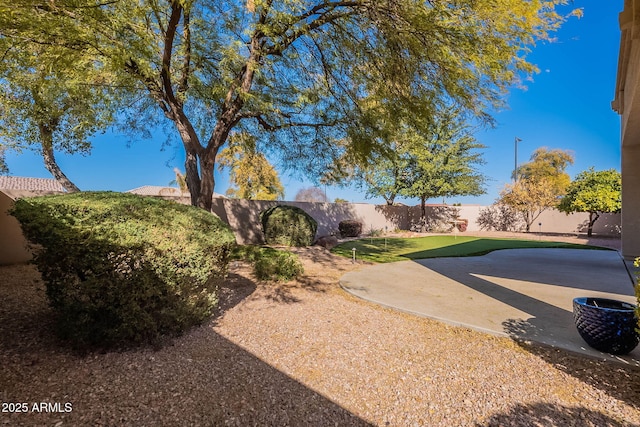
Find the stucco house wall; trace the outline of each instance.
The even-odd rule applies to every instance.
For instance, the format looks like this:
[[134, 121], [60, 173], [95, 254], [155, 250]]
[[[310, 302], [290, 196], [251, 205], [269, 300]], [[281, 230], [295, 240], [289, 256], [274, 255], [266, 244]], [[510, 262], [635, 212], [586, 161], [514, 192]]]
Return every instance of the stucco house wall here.
[[27, 248], [27, 242], [23, 235], [19, 222], [7, 212], [13, 207], [14, 199], [4, 192], [0, 191], [0, 265], [8, 265], [28, 262], [32, 257], [31, 253]]

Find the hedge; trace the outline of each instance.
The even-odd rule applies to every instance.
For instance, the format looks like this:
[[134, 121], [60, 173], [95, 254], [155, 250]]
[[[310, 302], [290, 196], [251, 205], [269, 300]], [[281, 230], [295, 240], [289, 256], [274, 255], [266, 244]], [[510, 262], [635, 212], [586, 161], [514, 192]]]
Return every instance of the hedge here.
[[313, 244], [317, 228], [317, 222], [308, 214], [300, 208], [294, 206], [282, 205], [278, 205], [261, 212], [260, 216], [266, 243], [270, 245], [295, 246], [309, 246]]
[[12, 213], [20, 222], [26, 238], [36, 245], [34, 260], [46, 284], [46, 291], [50, 304], [56, 313], [59, 334], [79, 349], [94, 347], [104, 348], [158, 342], [163, 335], [175, 335], [207, 319], [217, 305], [217, 285], [226, 274], [229, 255], [236, 243], [231, 229], [217, 217], [201, 209], [160, 199], [113, 192], [87, 192], [16, 200]]

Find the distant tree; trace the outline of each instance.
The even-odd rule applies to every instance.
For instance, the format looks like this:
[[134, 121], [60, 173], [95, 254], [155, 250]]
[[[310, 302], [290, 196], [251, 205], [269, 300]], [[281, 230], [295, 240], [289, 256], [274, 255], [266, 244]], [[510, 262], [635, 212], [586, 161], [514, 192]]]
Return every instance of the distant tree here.
[[301, 202], [329, 202], [328, 197], [327, 199], [325, 192], [321, 188], [315, 187], [308, 187], [299, 190], [296, 194], [294, 200]]
[[46, 168], [59, 183], [69, 192], [78, 191], [78, 187], [66, 176], [56, 161], [55, 152], [88, 154], [92, 148], [89, 138], [104, 130], [115, 121], [116, 107], [114, 101], [115, 90], [109, 87], [111, 75], [100, 67], [82, 50], [75, 51], [53, 46], [41, 45], [0, 37], [0, 49], [3, 53], [0, 66], [0, 139], [6, 148], [19, 152], [25, 149], [33, 149], [41, 154]]
[[227, 191], [227, 195], [236, 198], [251, 200], [276, 200], [284, 198], [284, 188], [279, 179], [277, 172], [262, 153], [257, 150], [256, 139], [245, 133], [233, 134], [228, 145], [219, 155], [219, 167], [221, 171], [226, 168], [230, 169], [230, 176], [231, 186]]
[[519, 167], [517, 171], [517, 180], [513, 183], [505, 185], [498, 200], [498, 204], [505, 204], [521, 214], [525, 225], [525, 230], [529, 232], [532, 224], [547, 209], [557, 206], [560, 198], [564, 193], [571, 179], [565, 171], [566, 167], [573, 163], [573, 157], [569, 152], [557, 149], [551, 150], [543, 147], [534, 151], [530, 161]]
[[619, 172], [614, 169], [599, 171], [595, 171], [593, 167], [588, 170], [579, 173], [576, 177], [569, 185], [565, 194], [557, 208], [567, 214], [575, 212], [589, 212], [588, 237], [592, 236], [593, 225], [597, 220], [601, 213], [606, 213], [619, 212], [621, 208], [621, 176]]
[[324, 179], [328, 182], [334, 182], [341, 179], [346, 182], [353, 182], [358, 186], [366, 189], [368, 197], [383, 197], [388, 205], [393, 205], [397, 195], [420, 199], [422, 218], [426, 216], [426, 200], [433, 198], [483, 194], [485, 178], [477, 169], [477, 165], [484, 163], [480, 150], [485, 147], [476, 141], [464, 116], [460, 110], [448, 106], [433, 113], [423, 120], [411, 123], [394, 121], [389, 118], [385, 121], [385, 125], [372, 134], [359, 136], [365, 144], [389, 147], [369, 160], [359, 163], [357, 158], [344, 158], [325, 174]]
[[336, 198], [334, 201], [334, 203], [338, 203], [339, 204], [344, 203], [348, 203], [350, 202], [346, 199], [340, 198]]
[[525, 226], [525, 231], [529, 232], [532, 224], [546, 210], [557, 205], [558, 201], [558, 197], [556, 193], [553, 189], [553, 182], [544, 178], [537, 179], [521, 179], [515, 183], [505, 185], [504, 189], [501, 191], [498, 203], [503, 204], [508, 206], [520, 214]]
[[174, 168], [173, 170], [175, 175], [175, 179], [170, 182], [170, 186], [174, 184], [178, 186], [182, 194], [187, 193], [188, 193], [188, 188], [186, 184], [186, 180], [184, 175], [178, 168]]
[[549, 149], [546, 147], [540, 147], [534, 151], [529, 162], [519, 166], [517, 173], [517, 180], [522, 179], [532, 181], [544, 178], [550, 184], [554, 187], [553, 190], [557, 195], [562, 195], [570, 181], [570, 177], [565, 171], [568, 166], [574, 164], [574, 158], [570, 151], [558, 149]]
[[410, 154], [395, 143], [392, 143], [390, 151], [380, 154], [374, 155], [366, 167], [361, 168], [358, 172], [360, 179], [357, 180], [359, 186], [366, 188], [366, 197], [382, 197], [389, 206], [393, 205], [396, 197], [404, 190], [407, 184], [406, 179], [413, 162]]
[[421, 206], [421, 216], [424, 220], [426, 213], [426, 200], [433, 198], [485, 194], [484, 185], [486, 178], [477, 170], [477, 166], [484, 163], [480, 150], [486, 147], [476, 141], [464, 119], [457, 110], [446, 110], [433, 117], [433, 121], [426, 132], [416, 134], [409, 138], [409, 149], [410, 159], [407, 163], [408, 168], [403, 179], [405, 184], [400, 193], [404, 197], [419, 197]]

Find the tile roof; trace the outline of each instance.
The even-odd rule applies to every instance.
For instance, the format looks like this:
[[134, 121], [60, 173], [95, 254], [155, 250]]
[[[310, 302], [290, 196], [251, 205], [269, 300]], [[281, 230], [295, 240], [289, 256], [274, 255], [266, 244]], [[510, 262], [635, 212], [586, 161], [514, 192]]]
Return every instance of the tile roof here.
[[[181, 196], [182, 194], [179, 188], [162, 186], [154, 186], [146, 185], [126, 191], [126, 193], [129, 193], [146, 196]], [[189, 194], [188, 192], [183, 193], [185, 196]]]
[[42, 178], [19, 177], [15, 176], [0, 176], [0, 190], [23, 190], [28, 191], [51, 192], [66, 192], [63, 186], [54, 179]]
[[[180, 196], [189, 197], [190, 194], [188, 190], [182, 193], [180, 189], [175, 187], [157, 186], [146, 185], [126, 191], [127, 193], [131, 193], [139, 195], [148, 196]], [[225, 196], [217, 193], [213, 193], [213, 198], [225, 198]]]

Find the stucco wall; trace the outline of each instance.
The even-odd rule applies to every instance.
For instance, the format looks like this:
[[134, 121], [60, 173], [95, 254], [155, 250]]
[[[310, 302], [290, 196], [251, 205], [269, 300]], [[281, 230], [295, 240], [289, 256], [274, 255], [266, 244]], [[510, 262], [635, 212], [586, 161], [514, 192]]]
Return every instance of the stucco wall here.
[[[419, 206], [393, 206], [362, 204], [346, 204], [237, 200], [236, 199], [214, 199], [212, 211], [230, 225], [236, 235], [239, 244], [262, 243], [262, 234], [259, 216], [260, 212], [278, 204], [297, 206], [309, 213], [318, 223], [317, 237], [337, 233], [339, 221], [353, 219], [363, 222], [365, 234], [372, 229], [385, 231], [408, 230], [417, 222], [421, 214]], [[532, 227], [531, 232], [560, 233], [585, 233], [587, 229], [588, 213], [578, 213], [567, 215], [554, 209], [542, 213]], [[427, 206], [427, 217], [438, 216], [441, 210], [456, 208], [459, 212], [459, 218], [469, 220], [467, 232], [480, 231], [477, 221], [480, 212], [486, 206], [474, 205], [463, 206]], [[620, 214], [602, 214], [594, 226], [594, 233], [615, 236], [620, 235]]]
[[12, 216], [8, 214], [8, 210], [12, 208], [15, 199], [0, 191], [0, 265], [6, 265], [24, 263], [30, 260], [32, 256], [30, 252], [27, 248], [27, 242], [23, 235], [19, 222]]

